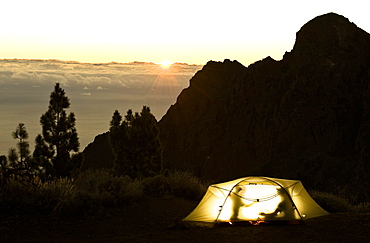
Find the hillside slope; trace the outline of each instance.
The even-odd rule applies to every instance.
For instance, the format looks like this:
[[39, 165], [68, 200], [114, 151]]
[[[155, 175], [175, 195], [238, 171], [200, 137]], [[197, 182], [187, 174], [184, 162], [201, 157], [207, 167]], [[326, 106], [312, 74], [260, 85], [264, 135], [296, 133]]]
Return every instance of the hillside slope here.
[[[236, 61], [208, 62], [190, 81], [190, 86], [182, 91], [176, 102], [159, 122], [162, 143], [164, 147], [164, 167], [172, 169], [193, 171], [198, 176], [219, 181], [254, 175], [297, 179], [302, 180], [306, 187], [327, 190], [346, 190], [361, 200], [370, 200], [370, 184], [368, 179], [370, 174], [370, 92], [369, 88], [370, 74], [370, 35], [344, 17], [334, 13], [329, 13], [315, 18], [307, 23], [298, 31], [293, 49], [285, 54], [282, 60], [277, 61], [269, 57], [246, 67]], [[111, 167], [113, 157], [109, 148], [107, 134], [103, 134], [84, 150], [86, 157], [85, 168]]]
[[363, 199], [369, 199], [368, 178], [369, 167], [370, 123], [369, 97], [370, 65], [370, 35], [342, 16], [330, 13], [311, 20], [298, 31], [294, 47], [291, 52], [287, 52], [281, 61], [276, 61], [269, 57], [253, 64], [247, 68], [235, 61], [210, 62], [190, 80], [190, 86], [180, 94], [175, 105], [171, 107], [159, 123], [162, 131], [162, 141], [165, 147], [165, 166], [173, 169], [190, 170], [202, 177], [223, 180], [249, 175], [260, 175], [299, 179], [309, 186], [329, 190], [356, 185], [351, 191]]

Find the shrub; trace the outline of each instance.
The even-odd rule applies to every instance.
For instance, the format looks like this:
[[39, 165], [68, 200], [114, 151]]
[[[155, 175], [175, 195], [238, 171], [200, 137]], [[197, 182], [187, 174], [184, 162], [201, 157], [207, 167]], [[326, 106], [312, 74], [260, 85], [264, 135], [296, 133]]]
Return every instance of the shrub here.
[[168, 180], [171, 188], [171, 193], [175, 196], [180, 197], [191, 200], [200, 200], [207, 190], [208, 184], [206, 184], [189, 172], [173, 172], [168, 176]]
[[74, 186], [71, 179], [62, 179], [46, 182], [42, 182], [37, 176], [30, 179], [26, 179], [16, 176], [12, 176], [3, 183], [1, 192], [0, 193], [0, 207], [3, 213], [7, 213], [11, 214], [18, 213], [34, 213], [47, 214], [52, 213], [57, 205], [65, 198], [73, 198], [75, 192], [74, 190]]
[[66, 178], [62, 178], [51, 181], [42, 182], [39, 178], [35, 177], [37, 178], [33, 179], [38, 181], [38, 190], [36, 190], [35, 198], [37, 198], [40, 210], [42, 209], [45, 214], [51, 213], [55, 213], [56, 208], [60, 205], [67, 200], [73, 200], [76, 194], [76, 189], [72, 179]]
[[103, 212], [104, 207], [116, 206], [130, 204], [139, 200], [144, 196], [139, 181], [133, 180], [126, 176], [114, 176], [106, 171], [88, 171], [81, 174], [75, 179], [63, 178], [44, 182], [36, 176], [27, 180], [23, 178], [14, 176], [2, 182], [0, 193], [0, 213], [15, 214], [29, 214], [31, 213], [85, 216]]
[[33, 193], [35, 188], [33, 186], [29, 186], [22, 182], [18, 180], [15, 176], [12, 176], [5, 181], [4, 179], [2, 186], [1, 184], [0, 197], [0, 207], [1, 213], [13, 213], [22, 212], [24, 208], [30, 208], [34, 204], [32, 198]]
[[92, 197], [99, 198], [103, 204], [110, 205], [118, 205], [129, 204], [134, 202], [138, 200], [143, 196], [143, 192], [140, 186], [140, 182], [136, 180], [132, 180], [129, 176], [115, 176], [107, 171], [88, 171], [82, 174], [77, 178], [75, 183], [77, 188], [80, 193], [91, 195]]
[[202, 181], [189, 172], [170, 172], [168, 171], [164, 174], [146, 178], [134, 180], [127, 176], [116, 176], [108, 171], [100, 170], [95, 171], [87, 171], [82, 173], [73, 179], [69, 178], [64, 178], [47, 181], [43, 181], [35, 175], [33, 178], [25, 178], [13, 176], [5, 180], [0, 186], [0, 213], [15, 214], [51, 214], [69, 216], [78, 216], [82, 217], [100, 215], [104, 215], [108, 207], [112, 207], [126, 205], [134, 203], [142, 199], [144, 195], [155, 196], [171, 195], [191, 200], [200, 200], [207, 190], [208, 183]]
[[358, 213], [370, 213], [370, 202], [366, 202], [368, 203], [361, 203], [357, 205], [355, 205], [352, 209], [353, 212]]
[[171, 193], [171, 189], [169, 184], [168, 177], [167, 177], [163, 175], [155, 175], [157, 176], [145, 178], [141, 180], [141, 187], [145, 194], [148, 195], [156, 197], [157, 196], [161, 195], [170, 194]]
[[331, 193], [323, 192], [312, 190], [310, 192], [311, 197], [322, 207], [322, 208], [331, 213], [340, 212], [348, 212], [352, 211], [352, 206], [350, 202], [346, 198], [340, 197]]
[[154, 196], [170, 194], [174, 196], [179, 197], [190, 200], [200, 200], [207, 190], [208, 184], [202, 181], [189, 172], [177, 171], [173, 172], [167, 172], [166, 175], [158, 175], [153, 177], [145, 178], [141, 181], [141, 185], [144, 191], [147, 195]]

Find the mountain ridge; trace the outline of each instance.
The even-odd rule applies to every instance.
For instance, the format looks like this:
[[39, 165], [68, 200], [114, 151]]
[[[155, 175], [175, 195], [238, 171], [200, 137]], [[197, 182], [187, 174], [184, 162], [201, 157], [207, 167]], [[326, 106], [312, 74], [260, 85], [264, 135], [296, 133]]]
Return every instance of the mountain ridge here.
[[316, 17], [308, 22], [298, 31], [293, 49], [285, 54], [282, 60], [278, 61], [267, 57], [246, 67], [236, 61], [209, 62], [191, 78], [189, 87], [183, 90], [178, 97], [176, 103], [170, 107], [159, 123], [164, 151], [164, 167], [175, 170], [188, 170], [201, 177], [214, 180], [227, 180], [248, 175], [262, 175], [272, 177], [299, 179], [308, 187], [325, 190], [346, 190], [354, 194], [361, 200], [370, 200], [368, 176], [370, 169], [369, 161], [370, 141], [370, 35], [344, 17], [334, 13], [329, 13]]
[[[283, 60], [277, 61], [269, 57], [243, 68], [227, 59], [222, 63], [210, 62], [192, 78], [189, 88], [180, 94], [176, 103], [161, 120], [162, 138], [167, 148], [165, 155], [165, 166], [174, 169], [188, 169], [203, 177], [224, 180], [253, 174], [289, 178], [299, 178], [312, 187], [329, 190], [355, 185], [368, 176], [368, 156], [365, 152], [369, 145], [369, 99], [370, 35], [342, 16], [332, 13], [313, 18], [297, 32], [296, 42], [292, 50], [284, 55]], [[364, 187], [356, 194], [369, 195], [369, 190]], [[205, 97], [204, 90], [210, 86], [210, 79], [214, 83]], [[179, 124], [173, 121], [179, 118]]]

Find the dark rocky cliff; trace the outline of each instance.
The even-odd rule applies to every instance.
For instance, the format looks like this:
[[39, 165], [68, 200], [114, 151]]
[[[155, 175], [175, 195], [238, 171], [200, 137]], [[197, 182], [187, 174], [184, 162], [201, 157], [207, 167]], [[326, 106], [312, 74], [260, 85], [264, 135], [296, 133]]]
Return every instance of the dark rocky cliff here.
[[93, 142], [88, 145], [84, 150], [83, 152], [85, 159], [84, 157], [84, 162], [82, 168], [82, 170], [93, 169], [100, 169], [102, 168], [109, 169], [113, 167], [114, 156], [112, 150], [111, 146], [109, 142], [109, 135], [108, 137], [109, 132], [106, 132], [106, 133], [96, 136]]
[[[313, 187], [325, 189], [336, 189], [368, 181], [370, 133], [369, 109], [370, 53], [370, 35], [344, 17], [330, 13], [311, 20], [297, 33], [296, 42], [291, 52], [287, 52], [281, 61], [276, 61], [269, 57], [246, 68], [236, 61], [210, 62], [191, 79], [189, 87], [180, 94], [177, 101], [160, 121], [162, 132], [162, 141], [165, 147], [165, 167], [190, 170], [203, 177], [223, 180], [249, 175], [261, 175], [300, 179]], [[366, 187], [360, 189], [369, 195]]]
[[[281, 61], [276, 61], [269, 57], [245, 67], [236, 61], [208, 62], [190, 81], [190, 86], [181, 92], [175, 105], [171, 106], [159, 123], [162, 143], [164, 147], [164, 166], [171, 169], [189, 170], [202, 177], [217, 180], [224, 180], [253, 175], [299, 179], [308, 187], [326, 190], [336, 190], [348, 188], [361, 199], [370, 200], [369, 180], [370, 162], [370, 92], [369, 88], [370, 74], [370, 35], [342, 16], [330, 13], [311, 20], [297, 32], [296, 42], [291, 52], [286, 53]], [[94, 155], [89, 158], [98, 158], [101, 153], [109, 153], [101, 148], [105, 145], [93, 143], [89, 146]], [[87, 168], [91, 162], [86, 160]]]

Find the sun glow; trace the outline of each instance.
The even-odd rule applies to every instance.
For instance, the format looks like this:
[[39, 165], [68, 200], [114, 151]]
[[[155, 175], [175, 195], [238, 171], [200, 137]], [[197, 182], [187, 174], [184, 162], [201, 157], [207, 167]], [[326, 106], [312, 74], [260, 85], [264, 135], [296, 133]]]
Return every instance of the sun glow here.
[[169, 68], [171, 65], [173, 63], [167, 60], [164, 60], [160, 63], [158, 64], [160, 64], [162, 68]]

